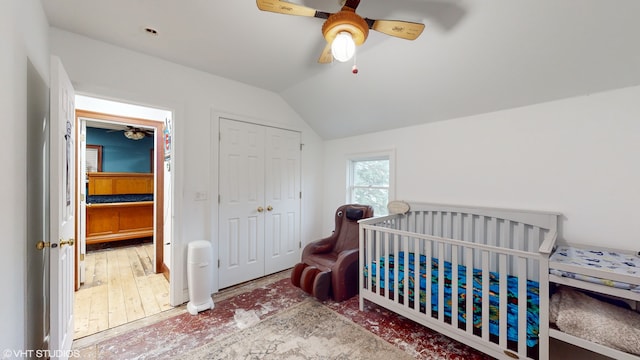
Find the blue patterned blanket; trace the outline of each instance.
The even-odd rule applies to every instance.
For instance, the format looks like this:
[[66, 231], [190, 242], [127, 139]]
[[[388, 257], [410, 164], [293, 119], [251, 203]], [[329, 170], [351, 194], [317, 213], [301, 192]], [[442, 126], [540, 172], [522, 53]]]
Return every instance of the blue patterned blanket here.
[[87, 196], [87, 204], [98, 203], [109, 203], [130, 202], [153, 201], [155, 195], [151, 194], [123, 194], [119, 195], [91, 195]]
[[[535, 281], [527, 280], [527, 344], [530, 348], [538, 343], [539, 316], [539, 284]], [[507, 339], [511, 341], [518, 341], [518, 278], [513, 276], [507, 276]], [[491, 335], [499, 336], [499, 273], [489, 272], [489, 306], [490, 312], [489, 329]], [[399, 292], [401, 297], [404, 296], [405, 288], [408, 288], [409, 300], [413, 304], [415, 295], [414, 254], [409, 253], [409, 279], [407, 287], [405, 277], [404, 253], [400, 251], [398, 264]], [[473, 269], [473, 326], [479, 330], [482, 326], [481, 312], [482, 308], [482, 271], [478, 269]], [[458, 265], [458, 321], [463, 324], [467, 322], [466, 305], [466, 281], [466, 266]], [[395, 263], [393, 255], [389, 255], [388, 260], [383, 257], [379, 260], [381, 268], [380, 286], [383, 290], [388, 283], [391, 292], [394, 287], [394, 271]], [[444, 261], [445, 294], [444, 315], [451, 318], [452, 300], [452, 266], [450, 262]], [[438, 292], [439, 260], [432, 257], [431, 262], [432, 279], [431, 290], [431, 298], [432, 312], [438, 313]], [[419, 295], [421, 311], [423, 311], [426, 303], [426, 259], [425, 255], [420, 255], [420, 288]], [[377, 266], [373, 266], [371, 274], [374, 285], [377, 284], [376, 275]], [[368, 267], [364, 266], [365, 278], [368, 278]], [[385, 271], [385, 267], [388, 262], [388, 271]]]

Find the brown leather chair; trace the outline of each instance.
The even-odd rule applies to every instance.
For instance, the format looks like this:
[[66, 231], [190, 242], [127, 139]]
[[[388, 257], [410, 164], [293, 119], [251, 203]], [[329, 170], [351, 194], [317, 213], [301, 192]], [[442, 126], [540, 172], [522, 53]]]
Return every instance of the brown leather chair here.
[[292, 284], [323, 301], [330, 297], [337, 301], [342, 301], [358, 294], [359, 229], [358, 220], [373, 217], [373, 208], [367, 205], [347, 204], [339, 207], [335, 214], [335, 229], [332, 235], [326, 238], [309, 243], [303, 250], [301, 261], [294, 268], [291, 275]]

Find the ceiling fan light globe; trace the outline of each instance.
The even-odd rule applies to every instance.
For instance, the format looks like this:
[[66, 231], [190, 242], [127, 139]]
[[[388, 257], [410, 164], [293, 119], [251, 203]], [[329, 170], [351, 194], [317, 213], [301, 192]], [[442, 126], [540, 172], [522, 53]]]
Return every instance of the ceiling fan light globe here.
[[341, 62], [345, 62], [351, 59], [355, 53], [355, 43], [352, 36], [349, 32], [344, 31], [339, 33], [338, 33], [332, 43], [331, 48], [332, 54], [335, 59]]
[[124, 132], [124, 136], [129, 139], [134, 140], [139, 140], [143, 138], [144, 138], [145, 135], [144, 132], [131, 130], [128, 130]]

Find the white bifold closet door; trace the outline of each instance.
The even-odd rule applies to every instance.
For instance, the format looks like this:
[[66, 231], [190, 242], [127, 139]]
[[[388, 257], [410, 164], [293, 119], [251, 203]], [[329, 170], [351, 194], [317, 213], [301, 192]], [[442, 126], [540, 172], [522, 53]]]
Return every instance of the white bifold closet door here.
[[219, 265], [218, 270], [219, 288], [223, 288], [289, 268], [299, 261], [301, 244], [300, 233], [300, 206], [301, 202], [300, 167], [301, 142], [299, 132], [287, 130], [228, 119], [220, 119], [219, 184]]

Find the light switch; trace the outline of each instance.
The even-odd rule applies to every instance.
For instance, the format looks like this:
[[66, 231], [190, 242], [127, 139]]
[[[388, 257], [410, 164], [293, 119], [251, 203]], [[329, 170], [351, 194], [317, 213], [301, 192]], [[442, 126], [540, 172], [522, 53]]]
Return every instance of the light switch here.
[[207, 192], [205, 191], [199, 191], [195, 192], [195, 201], [202, 201], [207, 200], [208, 196]]

